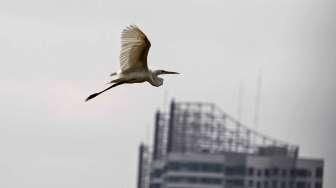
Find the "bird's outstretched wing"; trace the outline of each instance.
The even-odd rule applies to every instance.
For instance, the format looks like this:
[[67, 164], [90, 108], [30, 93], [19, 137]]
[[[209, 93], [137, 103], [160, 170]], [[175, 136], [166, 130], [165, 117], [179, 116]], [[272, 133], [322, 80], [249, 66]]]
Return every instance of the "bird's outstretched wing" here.
[[121, 40], [120, 66], [120, 68], [123, 73], [132, 72], [137, 70], [141, 70], [148, 69], [147, 64], [147, 57], [149, 49], [151, 45], [149, 40], [148, 40], [146, 36], [137, 26], [131, 25], [122, 31]]

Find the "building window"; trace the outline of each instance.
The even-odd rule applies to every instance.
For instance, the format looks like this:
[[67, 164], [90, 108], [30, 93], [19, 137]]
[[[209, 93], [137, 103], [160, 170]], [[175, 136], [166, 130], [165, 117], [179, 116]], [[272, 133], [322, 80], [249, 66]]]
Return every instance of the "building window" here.
[[262, 172], [259, 168], [257, 171], [257, 176], [260, 177], [262, 173]]
[[306, 187], [305, 184], [306, 186], [305, 182], [301, 181], [298, 181], [296, 184], [296, 188], [306, 188]]
[[316, 177], [317, 178], [322, 178], [323, 176], [323, 168], [322, 167], [318, 167], [317, 169], [316, 167], [316, 173], [315, 171]]
[[272, 183], [272, 188], [278, 188], [278, 184], [277, 180], [273, 180]]
[[216, 163], [205, 163], [187, 162], [169, 162], [166, 167], [167, 170], [178, 171], [198, 172], [207, 172], [218, 173], [222, 173], [224, 168], [222, 164]]
[[316, 182], [315, 184], [315, 188], [322, 188], [322, 183], [320, 182]]
[[281, 188], [286, 188], [286, 182], [282, 181], [284, 182], [281, 182]]
[[226, 180], [226, 186], [229, 187], [244, 187], [244, 180], [242, 179], [228, 179], [230, 180]]
[[167, 180], [169, 182], [174, 182], [175, 183], [182, 182], [183, 178], [182, 180], [182, 177], [168, 177]]
[[257, 188], [261, 188], [261, 184], [259, 180], [257, 183]]
[[279, 169], [275, 167], [275, 168], [272, 169], [272, 174], [273, 176], [277, 176], [279, 172]]
[[289, 188], [294, 188], [294, 181], [290, 181], [289, 184]]
[[254, 180], [249, 180], [248, 185], [249, 187], [253, 187], [254, 182], [252, 181]]
[[177, 162], [169, 162], [166, 168], [169, 170], [179, 171], [181, 169], [181, 165]]
[[287, 171], [288, 170], [284, 169], [282, 171], [282, 177], [286, 177], [287, 175]]
[[295, 176], [295, 169], [291, 169], [290, 171], [290, 175], [293, 179]]
[[248, 174], [249, 176], [253, 176], [254, 174], [254, 168], [252, 167], [250, 168], [248, 168]]
[[305, 169], [296, 169], [295, 172], [295, 177], [302, 177], [303, 178], [310, 177], [311, 173], [309, 170]]
[[200, 181], [199, 182], [203, 184], [221, 184], [222, 182], [222, 180], [217, 178], [200, 178]]
[[167, 180], [168, 182], [181, 183], [181, 182], [193, 184], [209, 184], [207, 185], [214, 184], [222, 184], [222, 180], [219, 178], [210, 178], [200, 177], [202, 178], [196, 177], [198, 178], [194, 177], [174, 176], [171, 176], [167, 178]]
[[156, 170], [152, 171], [151, 176], [152, 177], [158, 178], [161, 177], [161, 176], [163, 172], [161, 169], [154, 169]]
[[269, 181], [264, 181], [264, 188], [268, 188], [268, 184], [269, 186], [268, 182]]
[[312, 176], [312, 173], [309, 169], [307, 172], [307, 176], [310, 177]]
[[187, 171], [191, 171], [196, 172], [201, 171], [201, 167], [200, 164], [195, 163], [191, 162], [190, 163], [186, 163], [184, 164], [185, 168]]
[[150, 188], [161, 188], [161, 185], [156, 183], [152, 183], [151, 185], [150, 183]]
[[265, 169], [265, 176], [268, 177], [270, 176], [270, 170], [269, 169]]
[[245, 167], [243, 166], [232, 166], [230, 167], [226, 167], [225, 172], [226, 175], [245, 175]]

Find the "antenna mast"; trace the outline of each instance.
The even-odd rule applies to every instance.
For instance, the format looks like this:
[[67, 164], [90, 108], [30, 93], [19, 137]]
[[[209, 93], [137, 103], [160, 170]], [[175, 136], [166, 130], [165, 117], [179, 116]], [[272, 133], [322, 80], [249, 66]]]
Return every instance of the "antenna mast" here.
[[256, 93], [255, 100], [255, 113], [254, 120], [255, 130], [258, 130], [259, 122], [259, 116], [261, 97], [262, 80], [262, 74], [261, 69], [259, 69], [257, 83]]
[[243, 96], [244, 88], [243, 83], [241, 80], [239, 85], [238, 92], [238, 96], [237, 111], [237, 117], [238, 121], [242, 122], [242, 113], [243, 107], [242, 109], [243, 101]]

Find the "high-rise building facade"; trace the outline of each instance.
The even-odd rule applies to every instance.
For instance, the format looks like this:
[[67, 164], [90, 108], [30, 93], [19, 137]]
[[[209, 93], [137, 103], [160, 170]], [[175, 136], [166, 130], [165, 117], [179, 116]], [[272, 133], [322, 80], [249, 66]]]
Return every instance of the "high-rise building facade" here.
[[320, 159], [299, 158], [299, 147], [274, 139], [248, 128], [227, 114], [223, 112], [213, 104], [207, 103], [172, 102], [170, 106], [169, 112], [157, 112], [155, 118], [155, 124], [154, 141], [152, 149], [144, 145], [140, 145], [139, 156], [138, 188], [260, 188], [322, 188], [323, 178], [323, 171], [324, 161]]

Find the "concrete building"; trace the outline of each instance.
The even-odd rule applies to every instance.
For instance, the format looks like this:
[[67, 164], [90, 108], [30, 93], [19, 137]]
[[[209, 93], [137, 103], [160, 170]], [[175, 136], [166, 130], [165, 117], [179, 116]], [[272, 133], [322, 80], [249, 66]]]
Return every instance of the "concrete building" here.
[[155, 126], [154, 143], [152, 149], [144, 145], [140, 145], [139, 158], [138, 188], [253, 188], [322, 188], [323, 180], [323, 171], [324, 161], [320, 159], [299, 158], [299, 147], [274, 139], [250, 129], [219, 109], [214, 104], [204, 103], [180, 103], [172, 102], [170, 106], [169, 112], [162, 112], [158, 111], [155, 118]]

